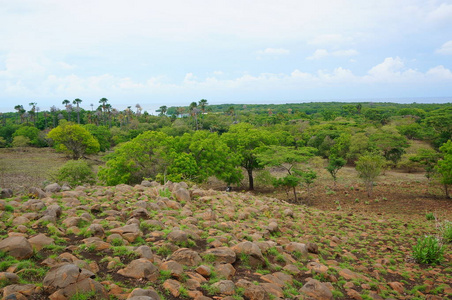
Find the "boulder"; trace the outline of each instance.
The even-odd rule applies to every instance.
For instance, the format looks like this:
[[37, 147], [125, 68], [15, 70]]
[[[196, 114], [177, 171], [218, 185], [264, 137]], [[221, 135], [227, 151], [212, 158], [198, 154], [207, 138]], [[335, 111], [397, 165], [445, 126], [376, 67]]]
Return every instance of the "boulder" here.
[[5, 199], [13, 197], [13, 190], [8, 188], [4, 189], [1, 189], [0, 192], [0, 199]]
[[33, 237], [28, 240], [29, 242], [35, 250], [39, 251], [40, 250], [44, 247], [48, 245], [54, 244], [54, 239], [46, 236], [46, 235], [41, 233]]
[[143, 258], [142, 258], [131, 261], [124, 269], [120, 269], [117, 273], [125, 277], [128, 277], [138, 279], [144, 278], [150, 281], [156, 281], [159, 276], [159, 271], [157, 267], [148, 260]]
[[57, 183], [53, 183], [48, 185], [44, 188], [44, 191], [47, 193], [56, 193], [60, 191], [61, 191], [61, 186]]
[[176, 250], [170, 257], [170, 259], [175, 261], [183, 265], [190, 266], [195, 266], [199, 265], [202, 261], [201, 257], [199, 255], [196, 251], [191, 250], [187, 248], [183, 248]]
[[18, 259], [26, 259], [32, 256], [33, 254], [33, 250], [32, 246], [28, 240], [24, 237], [22, 236], [11, 236], [1, 241], [0, 242], [0, 250], [6, 252], [10, 255]]
[[330, 290], [325, 284], [315, 279], [310, 279], [299, 291], [299, 292], [305, 295], [305, 296], [320, 300], [332, 300], [333, 298], [332, 292]]
[[84, 269], [80, 268], [74, 264], [67, 263], [62, 265], [57, 265], [49, 270], [45, 277], [43, 281], [43, 287], [47, 292], [52, 293], [65, 288], [76, 283], [85, 279], [91, 279], [95, 277], [94, 273]]
[[229, 280], [222, 280], [210, 285], [218, 289], [220, 294], [227, 295], [233, 295], [235, 292], [235, 285], [233, 281]]
[[177, 201], [182, 202], [189, 202], [191, 199], [190, 194], [188, 190], [182, 187], [180, 187], [180, 188], [173, 192], [173, 194]]
[[129, 295], [127, 299], [130, 300], [160, 300], [160, 297], [156, 291], [150, 287], [150, 289], [135, 288]]
[[137, 238], [143, 235], [143, 234], [137, 224], [131, 224], [129, 225], [125, 225], [125, 226], [113, 229], [110, 230], [111, 233], [116, 233], [120, 234], [123, 238], [130, 242], [134, 242]]

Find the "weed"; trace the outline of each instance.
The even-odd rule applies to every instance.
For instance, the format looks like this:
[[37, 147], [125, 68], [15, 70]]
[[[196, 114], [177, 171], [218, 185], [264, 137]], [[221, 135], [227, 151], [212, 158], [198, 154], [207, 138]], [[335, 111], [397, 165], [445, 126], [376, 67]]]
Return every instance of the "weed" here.
[[446, 220], [439, 226], [441, 235], [442, 238], [445, 243], [452, 243], [452, 222]]
[[171, 191], [167, 188], [163, 189], [160, 189], [159, 192], [159, 196], [163, 197], [170, 198], [172, 195]]
[[434, 236], [429, 235], [429, 236], [422, 237], [418, 239], [417, 244], [413, 248], [413, 256], [415, 260], [419, 263], [434, 264], [439, 264], [444, 258], [443, 256], [444, 252], [444, 248], [442, 244], [440, 244], [439, 240]]
[[214, 295], [218, 293], [219, 292], [219, 288], [211, 285], [209, 284], [202, 284], [201, 287], [206, 291], [208, 295]]
[[426, 213], [426, 219], [429, 220], [435, 220], [435, 215], [433, 213], [429, 212], [430, 213]]
[[204, 261], [210, 263], [208, 262], [212, 263], [216, 261], [216, 257], [215, 255], [211, 253], [206, 253], [208, 254], [203, 254], [202, 257]]
[[80, 292], [78, 292], [70, 298], [68, 299], [73, 300], [83, 300], [96, 299], [96, 291], [91, 291], [87, 292], [78, 293]]

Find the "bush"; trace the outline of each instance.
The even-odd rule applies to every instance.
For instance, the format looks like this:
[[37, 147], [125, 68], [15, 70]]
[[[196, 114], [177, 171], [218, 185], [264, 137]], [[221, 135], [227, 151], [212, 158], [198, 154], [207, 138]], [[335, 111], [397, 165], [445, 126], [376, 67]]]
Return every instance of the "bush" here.
[[95, 183], [96, 176], [86, 161], [82, 160], [70, 160], [61, 167], [58, 171], [56, 175], [56, 180], [60, 183], [66, 183], [72, 186], [77, 186], [82, 185], [87, 183], [91, 184]]
[[442, 238], [445, 243], [452, 243], [452, 222], [446, 220], [442, 225], [441, 223], [441, 234]]
[[438, 264], [445, 258], [443, 257], [444, 251], [444, 247], [435, 236], [428, 236], [422, 237], [418, 239], [417, 244], [413, 248], [413, 256], [415, 260], [419, 263], [432, 264]]

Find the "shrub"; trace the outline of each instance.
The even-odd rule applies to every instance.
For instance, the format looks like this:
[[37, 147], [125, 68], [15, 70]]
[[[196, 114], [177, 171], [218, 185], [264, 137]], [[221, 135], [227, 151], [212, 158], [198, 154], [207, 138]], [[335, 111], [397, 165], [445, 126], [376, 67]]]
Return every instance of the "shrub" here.
[[433, 213], [429, 212], [430, 213], [426, 213], [426, 219], [429, 220], [435, 220], [435, 217]]
[[439, 264], [443, 260], [444, 248], [443, 246], [435, 236], [428, 236], [422, 237], [418, 239], [417, 244], [413, 248], [413, 256], [415, 260], [419, 263], [434, 264]]
[[66, 183], [72, 186], [76, 186], [86, 184], [86, 183], [91, 184], [95, 183], [95, 178], [96, 176], [86, 161], [82, 160], [70, 160], [61, 167], [57, 172], [56, 176], [56, 180], [61, 183]]
[[442, 238], [445, 243], [452, 243], [452, 222], [446, 220], [442, 225], [441, 223], [441, 234]]

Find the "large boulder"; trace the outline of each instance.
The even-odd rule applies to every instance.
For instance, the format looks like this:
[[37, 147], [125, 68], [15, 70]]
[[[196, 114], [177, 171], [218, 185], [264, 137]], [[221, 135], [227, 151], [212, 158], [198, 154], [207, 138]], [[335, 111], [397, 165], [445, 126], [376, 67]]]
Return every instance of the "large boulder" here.
[[156, 281], [159, 276], [159, 271], [157, 267], [148, 260], [143, 258], [142, 258], [131, 261], [124, 269], [120, 269], [117, 273], [125, 277], [128, 277], [138, 279], [144, 278], [150, 281]]
[[329, 300], [333, 299], [333, 296], [331, 291], [330, 290], [326, 285], [319, 281], [315, 279], [310, 279], [299, 291], [299, 292], [305, 295], [305, 296], [320, 300]]
[[48, 185], [44, 188], [44, 189], [46, 193], [57, 193], [57, 192], [61, 191], [61, 186], [57, 183], [53, 183]]
[[208, 256], [212, 256], [217, 263], [234, 263], [236, 260], [236, 253], [231, 249], [227, 247], [219, 247], [206, 250], [206, 252], [204, 252], [204, 255]]
[[175, 261], [183, 265], [190, 266], [195, 266], [199, 265], [202, 261], [201, 257], [199, 255], [196, 251], [191, 250], [187, 248], [182, 248], [177, 250], [171, 255], [170, 259]]
[[1, 189], [0, 192], [0, 199], [4, 199], [13, 197], [13, 191], [14, 190], [6, 188], [8, 189]]
[[0, 241], [0, 250], [6, 252], [10, 255], [18, 259], [26, 259], [32, 256], [33, 254], [33, 250], [32, 246], [28, 240], [25, 237], [21, 236], [12, 236]]

